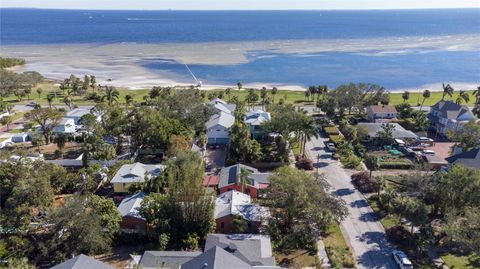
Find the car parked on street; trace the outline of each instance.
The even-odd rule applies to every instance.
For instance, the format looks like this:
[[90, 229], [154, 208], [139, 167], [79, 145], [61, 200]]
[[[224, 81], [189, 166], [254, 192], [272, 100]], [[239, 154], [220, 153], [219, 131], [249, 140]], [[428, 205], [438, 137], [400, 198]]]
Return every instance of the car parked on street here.
[[396, 250], [392, 252], [392, 255], [395, 261], [399, 267], [401, 269], [413, 269], [413, 265], [411, 261], [410, 261], [405, 253], [401, 251]]
[[334, 143], [326, 143], [326, 147], [329, 151], [334, 152], [336, 152], [336, 148]]

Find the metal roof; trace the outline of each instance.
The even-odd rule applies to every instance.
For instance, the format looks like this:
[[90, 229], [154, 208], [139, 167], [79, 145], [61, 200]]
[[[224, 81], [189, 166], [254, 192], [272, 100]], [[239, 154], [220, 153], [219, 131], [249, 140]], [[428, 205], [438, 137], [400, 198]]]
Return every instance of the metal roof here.
[[92, 268], [99, 269], [114, 269], [116, 268], [107, 264], [96, 260], [88, 256], [81, 254], [77, 256], [64, 262], [53, 267], [50, 269], [94, 269]]

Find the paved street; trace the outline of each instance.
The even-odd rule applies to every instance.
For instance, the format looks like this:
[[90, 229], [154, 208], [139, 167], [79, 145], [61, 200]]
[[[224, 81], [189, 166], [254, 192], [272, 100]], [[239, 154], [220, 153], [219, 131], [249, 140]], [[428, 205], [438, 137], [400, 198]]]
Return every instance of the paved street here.
[[[331, 154], [325, 151], [324, 143], [327, 139], [322, 137], [318, 139], [314, 138], [307, 143], [307, 148], [311, 158], [315, 163], [314, 167], [318, 167], [320, 173], [324, 173], [328, 182], [331, 186], [331, 191], [345, 201], [349, 214], [341, 224], [341, 228], [347, 240], [353, 249], [353, 253], [357, 261], [357, 268], [397, 268], [390, 254], [392, 249], [386, 240], [383, 227], [376, 217], [365, 198], [360, 192], [356, 190], [352, 184], [349, 176], [341, 166], [339, 162], [331, 159]], [[317, 164], [317, 155], [321, 156]]]

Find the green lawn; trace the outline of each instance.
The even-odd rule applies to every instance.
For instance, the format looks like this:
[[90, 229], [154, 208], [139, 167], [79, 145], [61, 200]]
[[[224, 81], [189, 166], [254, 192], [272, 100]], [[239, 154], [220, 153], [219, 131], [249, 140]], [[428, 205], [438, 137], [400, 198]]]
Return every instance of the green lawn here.
[[311, 255], [308, 251], [299, 249], [295, 250], [293, 250], [286, 252], [275, 252], [274, 254], [275, 258], [276, 256], [277, 264], [283, 265], [287, 265], [294, 268], [312, 267], [316, 267], [315, 266], [317, 262], [316, 257], [315, 255]]
[[449, 268], [454, 269], [471, 269], [480, 268], [480, 257], [473, 254], [468, 255], [454, 254], [443, 254], [445, 255], [441, 255], [441, 257], [448, 266]]
[[[63, 105], [63, 92], [53, 82], [45, 81], [36, 86], [32, 91], [31, 96], [26, 98], [20, 103], [27, 103], [33, 101], [43, 105], [47, 104], [46, 96], [51, 92], [57, 92], [57, 99], [52, 103], [56, 105]], [[274, 97], [275, 103], [282, 99], [287, 103], [305, 103], [314, 104], [314, 102], [308, 101], [303, 92], [297, 91], [279, 90]], [[143, 102], [143, 96], [147, 95], [150, 89], [129, 90], [125, 88], [117, 87], [120, 93], [119, 103], [124, 103], [124, 97], [128, 94], [132, 95], [135, 102]], [[224, 98], [227, 101], [234, 96], [237, 96], [239, 100], [244, 100], [248, 93], [248, 89], [237, 90], [236, 88], [232, 88], [230, 95], [225, 95]], [[423, 106], [431, 106], [440, 100], [442, 96], [442, 92], [431, 92], [431, 97], [426, 100]], [[410, 99], [407, 101], [412, 105], [417, 105], [417, 100], [420, 104], [422, 100], [421, 92], [410, 92]], [[402, 93], [400, 92], [390, 94], [390, 103], [393, 105], [403, 103]], [[74, 104], [81, 105], [90, 105], [95, 104], [91, 101], [85, 101], [82, 96], [74, 96], [73, 98]], [[15, 103], [19, 102], [16, 96], [12, 95], [4, 98], [5, 101], [9, 101]], [[40, 98], [36, 92], [36, 88], [42, 88], [42, 92]], [[455, 100], [458, 94], [457, 90], [451, 99]], [[468, 104], [473, 105], [474, 101], [472, 96]], [[217, 92], [224, 91], [222, 88], [218, 90], [211, 90]], [[473, 90], [468, 92], [471, 97], [473, 94]], [[255, 91], [260, 95], [260, 90]], [[270, 92], [269, 95], [271, 97]]]
[[[421, 104], [422, 100], [423, 102], [422, 92], [418, 93], [419, 92], [410, 92], [410, 97], [408, 101], [407, 102], [413, 106], [417, 106], [417, 102]], [[441, 100], [442, 96], [442, 92], [431, 92], [431, 94], [430, 98], [426, 99], [424, 105], [425, 106], [429, 106], [433, 105], [440, 100]], [[391, 93], [390, 96], [390, 104], [394, 105], [398, 104], [403, 103], [402, 94], [403, 93]], [[473, 98], [473, 90], [469, 91], [468, 92], [470, 96], [469, 105], [473, 105], [475, 100], [475, 98]], [[457, 98], [459, 92], [457, 90], [453, 95], [451, 99], [454, 100]], [[447, 95], [446, 100], [450, 99]]]
[[385, 229], [388, 229], [398, 224], [400, 219], [399, 215], [393, 214], [388, 214], [383, 210], [381, 209], [378, 201], [376, 197], [377, 196], [372, 196], [367, 199], [372, 209], [380, 220], [381, 224], [383, 225]]
[[350, 249], [347, 244], [343, 236], [339, 225], [335, 223], [336, 224], [331, 225], [326, 232], [326, 234], [322, 239], [325, 245], [325, 248], [328, 255], [331, 263], [334, 268], [341, 268], [345, 267], [350, 268], [355, 268], [355, 262]]

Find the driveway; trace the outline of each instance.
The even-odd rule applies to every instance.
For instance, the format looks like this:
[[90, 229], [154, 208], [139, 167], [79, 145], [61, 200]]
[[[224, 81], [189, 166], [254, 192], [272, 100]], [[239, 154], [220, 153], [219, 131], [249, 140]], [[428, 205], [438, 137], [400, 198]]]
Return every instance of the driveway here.
[[325, 151], [324, 143], [327, 139], [323, 137], [318, 138], [314, 138], [307, 143], [307, 149], [313, 162], [317, 161], [317, 156], [319, 156], [318, 162], [313, 166], [319, 168], [319, 172], [324, 174], [331, 187], [332, 194], [339, 196], [345, 203], [348, 209], [348, 215], [340, 225], [345, 238], [352, 249], [353, 254], [357, 262], [357, 268], [367, 268], [371, 269], [380, 268], [397, 268], [395, 263], [390, 255], [392, 248], [385, 238], [385, 231], [363, 195], [352, 185], [350, 177], [341, 166], [339, 162], [331, 159], [331, 154]]
[[211, 165], [216, 168], [220, 168], [224, 167], [226, 159], [227, 152], [225, 146], [217, 148], [211, 148], [207, 147], [205, 155], [206, 162], [207, 166]]

